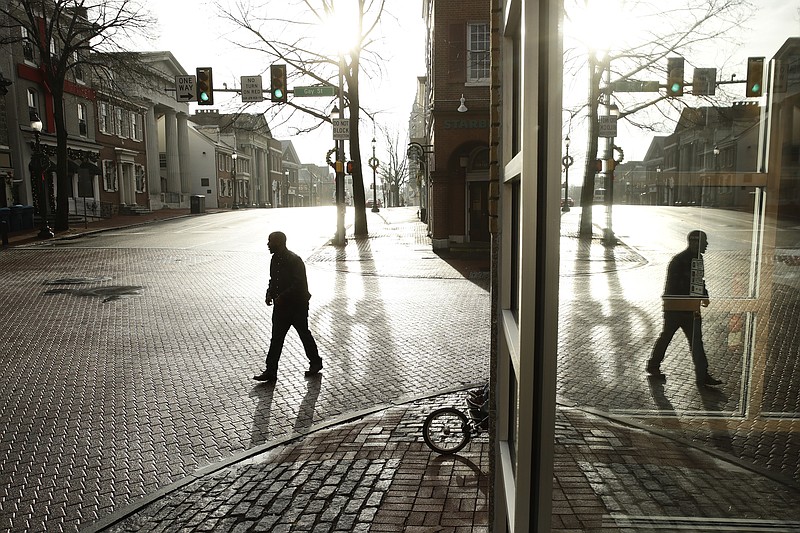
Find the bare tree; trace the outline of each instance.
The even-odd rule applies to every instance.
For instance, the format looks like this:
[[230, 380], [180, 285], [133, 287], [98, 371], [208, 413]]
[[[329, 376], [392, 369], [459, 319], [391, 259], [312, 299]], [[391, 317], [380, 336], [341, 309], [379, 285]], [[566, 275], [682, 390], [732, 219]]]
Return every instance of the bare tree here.
[[27, 40], [36, 52], [44, 89], [52, 99], [57, 145], [56, 179], [58, 184], [55, 230], [66, 230], [69, 226], [69, 196], [72, 190], [71, 177], [68, 172], [67, 141], [64, 101], [66, 83], [73, 78], [75, 70], [105, 71], [110, 67], [120, 72], [128, 68], [135, 68], [136, 58], [135, 54], [117, 54], [126, 50], [124, 44], [129, 42], [138, 35], [146, 35], [153, 22], [148, 13], [138, 4], [130, 0], [27, 0], [22, 2], [3, 2], [0, 6], [0, 26], [3, 30], [1, 44], [9, 44]]
[[[283, 62], [290, 68], [290, 80], [315, 85], [338, 86], [340, 59], [315, 43], [320, 27], [328, 22], [340, 7], [335, 0], [300, 0], [306, 13], [291, 21], [284, 11], [273, 15], [274, 5], [268, 3], [258, 6], [237, 2], [234, 11], [219, 5], [220, 12], [237, 27], [244, 30], [247, 37], [236, 36], [232, 42], [245, 50], [265, 54], [270, 62]], [[350, 135], [349, 149], [350, 159], [356, 163], [352, 175], [355, 212], [354, 234], [361, 237], [368, 234], [365, 204], [364, 179], [358, 127], [362, 110], [359, 88], [359, 75], [366, 65], [379, 72], [381, 68], [380, 58], [370, 53], [370, 44], [374, 42], [372, 37], [384, 13], [385, 0], [357, 0], [354, 29], [355, 45], [341, 56], [341, 67], [345, 83], [344, 95], [349, 113]], [[330, 122], [329, 111], [333, 103], [332, 99], [324, 100], [322, 106], [305, 98], [303, 106], [294, 99], [281, 105], [291, 112], [283, 114], [283, 121], [292, 121], [297, 134], [310, 131]], [[304, 114], [314, 120], [301, 127], [296, 113]]]
[[[581, 201], [580, 237], [589, 239], [592, 234], [592, 206], [596, 168], [595, 161], [599, 149], [598, 127], [599, 105], [619, 104], [621, 111], [619, 117], [640, 128], [654, 130], [674, 115], [673, 111], [685, 105], [682, 99], [669, 97], [663, 94], [613, 92], [614, 85], [627, 81], [666, 80], [666, 58], [673, 56], [690, 57], [702, 47], [717, 46], [734, 41], [735, 32], [755, 9], [748, 0], [708, 0], [694, 1], [682, 0], [668, 4], [643, 0], [624, 0], [615, 9], [616, 14], [626, 12], [659, 20], [657, 24], [642, 24], [636, 28], [602, 28], [602, 23], [597, 21], [595, 31], [606, 31], [629, 37], [626, 41], [600, 58], [590, 48], [567, 50], [565, 54], [565, 73], [577, 76], [580, 69], [588, 67], [588, 93], [586, 102], [569, 110], [574, 115], [580, 107], [586, 109], [587, 144]], [[589, 7], [590, 0], [574, 0], [566, 10], [567, 19], [576, 17]], [[651, 111], [637, 119], [644, 110]]]
[[386, 152], [388, 160], [380, 165], [378, 173], [383, 181], [388, 187], [387, 207], [395, 207], [400, 205], [400, 193], [404, 185], [408, 183], [409, 175], [409, 170], [408, 159], [404, 144], [400, 141], [400, 135], [397, 131], [387, 127], [379, 127], [384, 142], [386, 146]]

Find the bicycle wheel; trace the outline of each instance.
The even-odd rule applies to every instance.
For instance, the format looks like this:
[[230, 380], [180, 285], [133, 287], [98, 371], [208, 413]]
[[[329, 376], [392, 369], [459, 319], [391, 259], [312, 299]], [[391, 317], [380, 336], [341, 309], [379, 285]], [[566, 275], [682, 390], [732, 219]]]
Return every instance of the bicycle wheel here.
[[446, 407], [434, 411], [427, 416], [423, 425], [423, 437], [426, 444], [434, 451], [441, 454], [453, 454], [462, 449], [470, 441], [470, 426], [467, 416], [458, 409], [451, 407]]

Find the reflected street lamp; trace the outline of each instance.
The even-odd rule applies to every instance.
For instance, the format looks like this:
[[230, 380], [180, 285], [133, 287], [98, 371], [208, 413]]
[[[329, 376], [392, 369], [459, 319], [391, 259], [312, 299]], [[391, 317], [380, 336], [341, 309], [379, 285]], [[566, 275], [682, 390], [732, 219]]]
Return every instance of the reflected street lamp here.
[[234, 195], [234, 199], [232, 209], [239, 209], [238, 200], [238, 187], [236, 173], [236, 164], [238, 156], [235, 150], [231, 155], [232, 161], [233, 181]]
[[566, 135], [564, 143], [565, 141], [566, 155], [562, 159], [562, 164], [565, 170], [565, 188], [563, 204], [561, 209], [564, 213], [571, 211], [568, 203], [568, 177], [569, 167], [573, 164], [574, 160], [569, 154], [570, 140], [569, 135]]
[[372, 156], [368, 162], [373, 171], [373, 205], [371, 211], [376, 213], [380, 211], [380, 210], [377, 204], [376, 177], [376, 170], [379, 165], [379, 160], [375, 157], [376, 140], [373, 136], [372, 143]]
[[38, 181], [39, 193], [39, 212], [41, 220], [40, 231], [37, 238], [45, 239], [54, 237], [54, 234], [48, 224], [49, 211], [48, 207], [49, 201], [49, 195], [46, 170], [47, 171], [50, 165], [49, 159], [42, 153], [40, 141], [40, 135], [43, 128], [43, 123], [35, 112], [31, 114], [30, 126], [34, 132], [35, 142], [31, 168]]

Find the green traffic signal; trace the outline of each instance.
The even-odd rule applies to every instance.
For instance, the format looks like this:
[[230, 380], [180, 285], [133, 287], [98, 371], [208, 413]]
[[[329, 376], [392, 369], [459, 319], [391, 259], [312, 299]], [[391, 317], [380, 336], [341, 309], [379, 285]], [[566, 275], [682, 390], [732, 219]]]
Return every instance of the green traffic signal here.
[[747, 65], [747, 74], [746, 97], [760, 97], [762, 94], [762, 84], [763, 78], [765, 57], [749, 57]]
[[684, 57], [674, 57], [672, 58], [668, 58], [667, 73], [667, 82], [666, 86], [667, 90], [667, 96], [683, 96], [684, 76]]
[[213, 105], [213, 90], [212, 67], [201, 67], [196, 69], [196, 94], [198, 105]]
[[287, 70], [285, 64], [272, 64], [270, 68], [271, 85], [270, 92], [271, 100], [272, 102], [283, 103], [287, 102]]

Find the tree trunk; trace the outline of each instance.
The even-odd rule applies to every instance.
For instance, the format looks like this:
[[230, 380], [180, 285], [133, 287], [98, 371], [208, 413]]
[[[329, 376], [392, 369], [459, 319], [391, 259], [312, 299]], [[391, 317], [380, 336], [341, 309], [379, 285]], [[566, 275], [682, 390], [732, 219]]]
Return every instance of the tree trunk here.
[[598, 106], [600, 95], [600, 75], [602, 71], [598, 69], [598, 63], [594, 58], [590, 57], [588, 62], [590, 79], [588, 103], [588, 120], [587, 147], [585, 161], [584, 176], [580, 199], [581, 209], [581, 214], [579, 230], [579, 238], [591, 239], [593, 232], [592, 214], [596, 167], [596, 161], [598, 149]]
[[353, 200], [355, 212], [354, 237], [364, 237], [368, 235], [368, 230], [366, 214], [362, 158], [360, 148], [359, 120], [360, 114], [360, 102], [358, 78], [359, 70], [359, 54], [355, 51], [351, 57], [351, 62], [346, 72], [350, 115], [350, 159], [355, 163], [352, 176], [353, 182]]
[[72, 191], [72, 181], [68, 169], [67, 132], [65, 126], [65, 122], [63, 98], [63, 82], [56, 81], [51, 85], [54, 108], [54, 115], [57, 143], [57, 156], [56, 171], [57, 189], [55, 221], [54, 231], [65, 231], [69, 229], [69, 201]]

